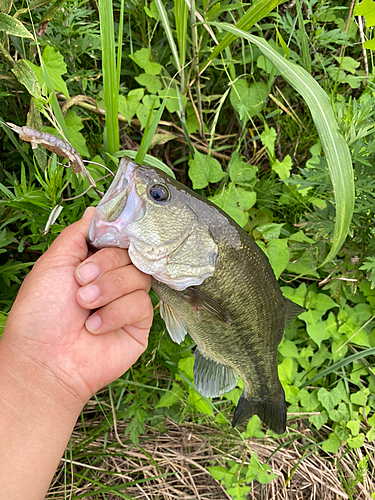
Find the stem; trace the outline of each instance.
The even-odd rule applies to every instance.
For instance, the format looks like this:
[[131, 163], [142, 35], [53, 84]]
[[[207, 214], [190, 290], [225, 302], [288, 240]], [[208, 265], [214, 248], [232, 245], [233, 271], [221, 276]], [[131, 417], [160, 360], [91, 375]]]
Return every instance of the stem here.
[[11, 66], [14, 66], [15, 63], [13, 59], [10, 55], [9, 53], [1, 42], [0, 43], [0, 52], [4, 57], [5, 61]]
[[195, 74], [195, 81], [197, 102], [198, 112], [198, 119], [200, 131], [200, 135], [203, 139], [204, 137], [203, 123], [202, 104], [200, 88], [199, 65], [199, 56], [197, 34], [197, 30], [195, 10], [195, 0], [191, 0], [191, 18], [192, 40], [193, 62], [193, 66]]

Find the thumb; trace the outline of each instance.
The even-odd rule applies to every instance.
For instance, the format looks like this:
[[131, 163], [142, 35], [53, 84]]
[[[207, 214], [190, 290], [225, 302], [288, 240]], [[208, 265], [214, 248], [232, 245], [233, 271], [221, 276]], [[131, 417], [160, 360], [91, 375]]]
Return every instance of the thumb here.
[[87, 258], [88, 249], [86, 239], [95, 209], [94, 207], [88, 207], [80, 220], [65, 228], [52, 244], [44, 256], [52, 259], [61, 258], [61, 264], [68, 263], [69, 265], [73, 264], [77, 264], [77, 259], [81, 262]]

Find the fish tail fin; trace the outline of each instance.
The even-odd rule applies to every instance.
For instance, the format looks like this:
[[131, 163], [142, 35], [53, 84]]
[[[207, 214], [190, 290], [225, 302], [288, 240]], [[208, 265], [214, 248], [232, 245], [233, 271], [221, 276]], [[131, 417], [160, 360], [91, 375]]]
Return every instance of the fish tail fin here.
[[234, 413], [232, 424], [233, 427], [244, 422], [255, 414], [272, 430], [280, 435], [286, 431], [286, 408], [284, 392], [281, 387], [280, 397], [263, 401], [258, 398], [246, 398], [244, 392], [240, 398]]

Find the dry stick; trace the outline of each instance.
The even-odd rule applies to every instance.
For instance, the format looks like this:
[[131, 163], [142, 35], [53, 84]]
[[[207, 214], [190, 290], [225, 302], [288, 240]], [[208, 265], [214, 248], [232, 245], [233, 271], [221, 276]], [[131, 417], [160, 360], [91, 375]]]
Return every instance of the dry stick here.
[[318, 283], [318, 286], [322, 287], [323, 286], [327, 283], [338, 268], [340, 264], [337, 264], [334, 268], [329, 274], [326, 278]]
[[368, 65], [368, 61], [366, 48], [364, 46], [365, 40], [363, 28], [363, 23], [362, 16], [358, 16], [358, 22], [360, 34], [360, 37], [362, 46], [362, 50], [364, 59], [365, 71], [366, 76], [367, 78], [369, 74]]
[[[77, 102], [75, 105], [99, 115], [105, 116], [105, 110], [91, 105], [87, 103], [82, 101], [83, 102]], [[188, 144], [184, 138], [182, 129], [172, 122], [164, 121], [160, 121], [158, 124], [174, 128], [181, 132], [181, 136], [176, 136], [176, 141], [184, 144]], [[191, 144], [199, 151], [206, 153], [208, 153], [208, 147], [204, 145], [203, 141], [193, 136], [192, 137], [195, 142]], [[211, 155], [219, 159], [230, 161], [230, 156], [211, 150]], [[130, 123], [139, 127], [141, 126], [140, 121], [136, 119], [132, 119]], [[129, 123], [119, 112], [118, 117], [119, 121]], [[161, 133], [165, 133], [166, 131], [158, 127], [157, 131]], [[59, 100], [66, 100], [65, 95], [63, 99], [63, 97], [59, 93]], [[233, 146], [227, 146], [230, 147], [235, 147]]]
[[[75, 105], [82, 108], [92, 112], [98, 115], [105, 117], [105, 110], [101, 108], [98, 108], [96, 104], [92, 105], [88, 103], [86, 99], [82, 99], [75, 103]], [[183, 129], [174, 123], [172, 122], [162, 120], [158, 123], [164, 126], [172, 127], [179, 131], [183, 135]], [[60, 101], [68, 101], [67, 97], [60, 93], [58, 93], [57, 96]], [[129, 123], [127, 119], [122, 115], [118, 113], [118, 121]], [[135, 119], [132, 119], [130, 124], [133, 124], [139, 126], [141, 125], [139, 120]], [[192, 135], [191, 136], [193, 140], [199, 142], [204, 145], [205, 143], [200, 139]], [[162, 129], [157, 129], [162, 133], [167, 132]]]
[[80, 102], [85, 102], [94, 106], [97, 107], [95, 99], [89, 96], [84, 95], [80, 94], [82, 95], [77, 95], [73, 97], [66, 101], [61, 110], [62, 110], [64, 117], [67, 112], [72, 106], [76, 105], [78, 106]]
[[[311, 464], [312, 469], [319, 472], [314, 478], [314, 482], [318, 487], [322, 482], [322, 475], [326, 470], [327, 476], [332, 476], [330, 483], [335, 489], [326, 488], [326, 491], [319, 497], [321, 500], [324, 498], [332, 500], [334, 498], [348, 498], [342, 491], [335, 475], [335, 470], [326, 467], [323, 461], [317, 462], [313, 455], [310, 459], [306, 459], [306, 464]], [[290, 484], [287, 490], [290, 495], [296, 495], [292, 498], [301, 498], [301, 489], [313, 488], [315, 484], [307, 484], [311, 481], [308, 476], [304, 467], [302, 467], [298, 476], [298, 483]], [[178, 440], [179, 433], [171, 430], [169, 434], [165, 436], [155, 435], [153, 440], [148, 442], [146, 449], [150, 451], [151, 455], [154, 455], [156, 445], [158, 451], [158, 447], [163, 447], [163, 444], [167, 444], [172, 441], [175, 446], [179, 445]], [[270, 500], [274, 498], [278, 500], [287, 500], [287, 496], [280, 488], [283, 481], [282, 471], [276, 471], [279, 478], [277, 482], [274, 482], [267, 486], [266, 493], [264, 497]], [[276, 460], [272, 462], [275, 464], [281, 463], [280, 459], [276, 459], [282, 455], [285, 457], [282, 462], [284, 470], [287, 463], [290, 462], [294, 464], [300, 457], [299, 451], [291, 450], [286, 454], [285, 449], [275, 454]], [[252, 449], [258, 453], [258, 455], [267, 458], [270, 454], [277, 446], [266, 445], [252, 442]], [[147, 488], [143, 485], [148, 494], [153, 498], [157, 498], [161, 497], [161, 484], [159, 485], [151, 485]], [[181, 490], [169, 489], [169, 493], [163, 497], [168, 499], [175, 498], [182, 498]], [[130, 455], [133, 459], [135, 454], [148, 464], [149, 458], [140, 453], [133, 453], [133, 449], [126, 455]], [[160, 456], [155, 457], [156, 462], [164, 469], [165, 465], [163, 453], [160, 450]], [[199, 426], [199, 431], [203, 434], [210, 431], [207, 427]], [[195, 441], [198, 436], [194, 436], [193, 446], [200, 445], [202, 440], [198, 440], [199, 444]], [[196, 484], [197, 488], [201, 495], [202, 500], [206, 498], [201, 492], [200, 485]], [[168, 452], [167, 457], [173, 462], [177, 461]], [[207, 461], [210, 457], [200, 455], [199, 459]], [[171, 422], [169, 424], [176, 428], [176, 431], [181, 428]], [[204, 469], [201, 477], [207, 476], [207, 471]], [[223, 491], [220, 498], [228, 498]], [[319, 489], [317, 489], [314, 495], [319, 495]], [[149, 427], [148, 431], [155, 432], [155, 430]], [[195, 473], [191, 469], [191, 473], [195, 479]], [[95, 442], [90, 446], [95, 449]], [[198, 461], [196, 454], [194, 454], [195, 461]], [[184, 454], [183, 459], [186, 463], [186, 457]], [[373, 449], [368, 445], [368, 451]], [[219, 488], [221, 486], [216, 483], [215, 486]], [[305, 498], [312, 498], [314, 497], [309, 495]], [[192, 498], [190, 495], [183, 498]], [[179, 491], [180, 496], [177, 495], [176, 491]], [[198, 428], [193, 428], [196, 433]], [[331, 495], [336, 491], [336, 496]], [[372, 457], [370, 457], [371, 463], [373, 463]], [[115, 441], [114, 446], [118, 445]], [[156, 468], [155, 470], [155, 476], [157, 473]], [[315, 480], [317, 476], [319, 480]], [[119, 427], [119, 432], [122, 427]], [[133, 486], [133, 492], [135, 487]], [[272, 498], [272, 492], [274, 495]], [[125, 471], [129, 474], [130, 472]], [[277, 494], [275, 493], [277, 489]]]
[[[67, 198], [62, 198], [60, 204], [59, 204], [60, 206], [63, 202], [70, 201], [74, 200], [83, 196], [89, 192], [89, 191], [93, 186], [90, 185], [84, 192], [80, 194], [73, 197]], [[107, 174], [107, 175], [100, 178], [96, 181], [98, 182], [112, 175], [113, 177], [113, 174]], [[101, 197], [104, 196], [104, 193], [103, 193], [97, 189], [96, 190], [96, 191]]]
[[200, 131], [202, 136], [203, 126], [201, 119], [200, 114], [195, 104], [191, 91], [191, 87], [189, 84], [188, 89], [190, 100], [192, 105], [198, 122]]
[[305, 129], [306, 128], [299, 118], [295, 111], [280, 89], [277, 86], [275, 87], [277, 91], [281, 96], [283, 99], [287, 104], [290, 111], [293, 115], [295, 117], [295, 121], [297, 121], [300, 126], [301, 127]]
[[[76, 465], [85, 468], [101, 472], [108, 472], [108, 470], [104, 468], [93, 466], [80, 462], [63, 458], [59, 459], [65, 463]], [[113, 457], [111, 457], [118, 474], [114, 473], [113, 476], [121, 478], [123, 481], [131, 481], [134, 479], [129, 476], [126, 475], [125, 476], [119, 468], [115, 460], [113, 460]], [[146, 500], [151, 500], [149, 496], [146, 493], [140, 486], [139, 484], [135, 484], [145, 496]]]
[[[133, 481], [133, 478], [129, 476], [124, 474], [119, 467], [116, 461], [113, 457], [110, 457], [112, 462], [114, 465], [119, 474], [118, 475], [122, 480], [124, 484], [127, 481]], [[147, 500], [151, 500], [150, 498], [141, 486], [137, 483], [134, 485], [139, 489], [146, 499]]]
[[[172, 467], [174, 469], [178, 471], [179, 470], [186, 470], [192, 481], [193, 487], [195, 494], [197, 494], [196, 487], [191, 475], [187, 468], [180, 464], [172, 461], [172, 457], [169, 460], [161, 451], [160, 454], [162, 454], [164, 461], [168, 462]], [[207, 475], [207, 470], [205, 469], [192, 459], [188, 459], [188, 457], [175, 453], [175, 457], [173, 457], [175, 459], [182, 458], [182, 460], [187, 462], [203, 470], [204, 475]], [[184, 483], [183, 479], [181, 476], [178, 478], [183, 485], [187, 485]], [[176, 491], [179, 492], [179, 491], [172, 487], [171, 486], [172, 491]], [[173, 452], [172, 450], [172, 454], [174, 454]], [[198, 497], [199, 499], [199, 495], [198, 493]]]
[[[356, 0], [352, 0], [350, 7], [348, 16], [345, 28], [345, 34], [347, 34], [349, 26], [349, 25]], [[344, 50], [344, 44], [343, 44], [340, 49], [339, 58], [341, 58]]]
[[68, 459], [62, 458], [59, 460], [62, 461], [65, 463], [76, 465], [81, 467], [91, 469], [96, 471], [107, 472], [107, 469], [102, 468], [90, 465], [80, 462]]
[[126, 449], [126, 445], [124, 445], [120, 438], [118, 434], [117, 427], [117, 422], [115, 409], [114, 405], [112, 392], [110, 388], [111, 387], [108, 387], [110, 399], [111, 406], [113, 418], [114, 431], [115, 433], [116, 439], [120, 445], [121, 446]]
[[[205, 23], [204, 24], [204, 19], [200, 13], [196, 10], [195, 9], [195, 14], [198, 19], [202, 22], [204, 27], [210, 35], [216, 45], [219, 45], [219, 43], [216, 38], [214, 33], [210, 27]], [[188, 7], [191, 11], [191, 7], [190, 0], [187, 0], [186, 2], [188, 6]]]

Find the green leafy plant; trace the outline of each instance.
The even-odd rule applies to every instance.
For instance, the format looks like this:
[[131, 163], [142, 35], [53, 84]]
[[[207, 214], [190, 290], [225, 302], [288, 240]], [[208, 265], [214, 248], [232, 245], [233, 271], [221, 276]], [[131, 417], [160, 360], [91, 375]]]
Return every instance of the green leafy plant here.
[[[354, 15], [366, 18], [362, 29], [345, 4], [299, 1], [295, 4], [262, 0], [252, 4], [198, 1], [104, 2], [95, 3], [75, 0], [51, 3], [47, 1], [23, 5], [7, 1], [0, 2], [0, 97], [2, 104], [0, 124], [0, 333], [20, 285], [32, 265], [63, 228], [79, 218], [87, 206], [97, 204], [100, 197], [70, 171], [66, 161], [22, 141], [6, 126], [6, 121], [52, 133], [68, 140], [83, 158], [113, 168], [124, 155], [166, 171], [211, 200], [248, 232], [267, 256], [286, 296], [307, 310], [287, 327], [278, 355], [279, 373], [288, 406], [288, 434], [279, 440], [253, 417], [244, 429], [230, 431], [230, 417], [242, 391], [241, 385], [214, 401], [200, 396], [193, 383], [193, 343], [189, 339], [179, 347], [169, 339], [153, 293], [155, 313], [149, 348], [136, 366], [97, 397], [93, 416], [82, 417], [79, 442], [70, 444], [60, 482], [66, 490], [69, 474], [76, 485], [88, 484], [98, 497], [107, 493], [128, 499], [127, 487], [156, 484], [164, 477], [153, 454], [142, 455], [155, 469], [146, 478], [136, 471], [134, 480], [114, 485], [115, 471], [103, 478], [98, 477], [103, 461], [135, 449], [139, 455], [152, 430], [163, 436], [171, 426], [213, 430], [223, 440], [220, 457], [205, 457], [204, 467], [193, 467], [233, 498], [245, 499], [252, 487], [279, 481], [260, 452], [263, 442], [274, 443], [274, 454], [295, 444], [302, 453], [286, 480], [288, 485], [294, 481], [300, 463], [315, 454], [338, 469], [343, 492], [353, 499], [373, 472], [372, 459], [363, 459], [375, 437], [374, 332], [375, 285], [374, 236], [374, 102], [372, 78], [372, 59], [373, 41], [372, 1], [363, 0], [354, 8]], [[101, 166], [86, 164], [102, 192], [110, 185]], [[107, 438], [114, 429], [120, 451], [107, 448]], [[349, 457], [352, 464], [351, 473], [339, 464]], [[86, 496], [76, 488], [75, 499]], [[85, 470], [73, 463], [90, 464]], [[86, 451], [95, 442], [95, 453]], [[174, 471], [165, 481], [173, 481]]]

